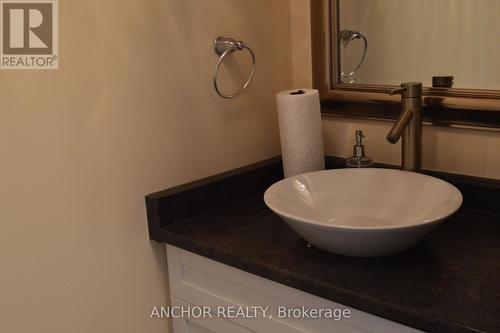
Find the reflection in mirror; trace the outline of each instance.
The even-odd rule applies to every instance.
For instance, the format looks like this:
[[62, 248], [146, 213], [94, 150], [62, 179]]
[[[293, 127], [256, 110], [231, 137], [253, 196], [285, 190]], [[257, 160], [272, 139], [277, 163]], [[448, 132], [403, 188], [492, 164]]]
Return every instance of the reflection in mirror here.
[[[422, 81], [427, 88], [432, 86], [434, 76], [453, 76], [453, 88], [500, 90], [500, 0], [494, 0], [343, 0], [339, 0], [339, 24], [338, 31], [352, 31], [361, 33], [368, 41], [369, 46], [364, 63], [347, 79], [339, 77], [340, 82], [348, 83], [398, 85], [405, 81]], [[357, 67], [363, 54], [365, 46], [362, 39], [358, 38], [347, 43], [339, 42], [341, 72], [349, 74]], [[435, 85], [450, 84], [450, 80], [435, 79]]]

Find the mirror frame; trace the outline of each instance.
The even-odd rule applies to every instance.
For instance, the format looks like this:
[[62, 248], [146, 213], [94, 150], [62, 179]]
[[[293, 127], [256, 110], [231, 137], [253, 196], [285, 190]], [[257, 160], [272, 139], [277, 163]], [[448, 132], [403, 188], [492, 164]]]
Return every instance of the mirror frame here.
[[[396, 119], [400, 111], [400, 96], [396, 95], [390, 96], [387, 91], [397, 86], [390, 85], [362, 84], [344, 84], [339, 81], [340, 59], [337, 55], [339, 48], [339, 31], [338, 27], [339, 17], [339, 0], [311, 0], [311, 21], [312, 67], [313, 87], [319, 91], [321, 100], [323, 114], [328, 115], [367, 119], [388, 120]], [[423, 91], [424, 124], [450, 127], [469, 128], [500, 131], [500, 90], [445, 88], [433, 88], [425, 87]]]

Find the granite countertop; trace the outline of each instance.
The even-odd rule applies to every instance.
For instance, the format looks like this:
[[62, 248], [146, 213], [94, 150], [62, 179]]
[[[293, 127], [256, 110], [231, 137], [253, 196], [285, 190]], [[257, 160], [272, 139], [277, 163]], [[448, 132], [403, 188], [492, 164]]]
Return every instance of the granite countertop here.
[[[429, 332], [500, 332], [500, 214], [472, 209], [465, 204], [455, 215], [426, 237], [419, 245], [403, 253], [383, 258], [355, 258], [331, 254], [307, 245], [288, 225], [266, 207], [262, 196], [266, 185], [230, 200], [222, 200], [220, 205], [205, 205], [204, 209], [193, 209], [196, 213], [189, 216], [179, 215], [158, 228], [153, 238], [234, 267], [309, 293], [412, 327]], [[149, 204], [148, 211], [150, 219], [160, 219], [155, 214], [162, 210]], [[156, 196], [153, 200], [183, 191], [176, 189]]]

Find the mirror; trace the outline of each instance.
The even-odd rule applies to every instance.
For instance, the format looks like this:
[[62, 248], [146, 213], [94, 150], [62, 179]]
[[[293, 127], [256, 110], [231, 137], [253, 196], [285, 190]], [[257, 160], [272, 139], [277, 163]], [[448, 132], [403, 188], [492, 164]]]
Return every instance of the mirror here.
[[448, 87], [468, 89], [483, 89], [500, 90], [500, 0], [337, 0], [337, 20], [335, 29], [338, 33], [337, 52], [340, 67], [336, 75], [337, 83], [373, 85], [397, 85], [405, 81], [422, 81], [426, 87]]
[[401, 111], [401, 96], [387, 94], [403, 82], [418, 81], [424, 84], [422, 95], [423, 118], [426, 125], [480, 129], [491, 131], [500, 131], [500, 21], [500, 0], [311, 0], [311, 42], [313, 87], [320, 92], [322, 112], [326, 115], [371, 119], [392, 120], [397, 118]]

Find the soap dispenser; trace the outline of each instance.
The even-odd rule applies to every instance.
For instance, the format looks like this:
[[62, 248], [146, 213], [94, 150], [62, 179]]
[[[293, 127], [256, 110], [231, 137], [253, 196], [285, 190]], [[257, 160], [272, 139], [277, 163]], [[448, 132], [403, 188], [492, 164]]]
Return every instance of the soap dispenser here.
[[361, 168], [370, 167], [374, 164], [372, 158], [365, 156], [365, 148], [362, 142], [364, 136], [362, 130], [356, 130], [356, 143], [353, 148], [353, 156], [349, 157], [346, 161], [347, 167], [356, 168]]

